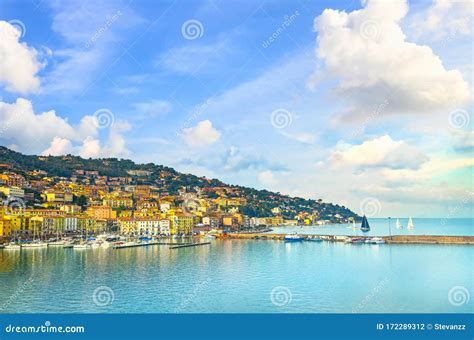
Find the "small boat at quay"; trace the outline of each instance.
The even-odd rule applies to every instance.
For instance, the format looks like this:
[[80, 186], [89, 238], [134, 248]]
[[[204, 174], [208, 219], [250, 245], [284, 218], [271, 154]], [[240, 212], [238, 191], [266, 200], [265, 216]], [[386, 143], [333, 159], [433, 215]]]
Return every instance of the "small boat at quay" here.
[[289, 234], [284, 237], [284, 240], [287, 242], [296, 242], [303, 241], [304, 239], [304, 238], [296, 233], [292, 233], [294, 234]]
[[21, 249], [21, 245], [19, 244], [14, 243], [10, 243], [6, 245], [5, 245], [4, 249], [7, 250], [19, 250]]
[[48, 243], [44, 242], [37, 241], [35, 242], [25, 243], [21, 245], [22, 248], [29, 249], [44, 248], [48, 247]]
[[81, 243], [73, 245], [73, 249], [88, 249], [92, 248], [91, 244], [87, 243]]
[[356, 244], [361, 244], [365, 242], [364, 238], [356, 237], [350, 237], [345, 240], [345, 243]]
[[322, 238], [321, 238], [318, 236], [314, 236], [312, 237], [308, 237], [304, 240], [306, 241], [315, 242], [321, 242], [323, 241]]
[[68, 243], [64, 240], [55, 240], [57, 241], [52, 241], [48, 242], [48, 246], [58, 247], [62, 247]]
[[372, 244], [382, 244], [386, 243], [384, 239], [380, 237], [372, 237], [374, 238], [367, 239], [365, 242], [365, 243]]

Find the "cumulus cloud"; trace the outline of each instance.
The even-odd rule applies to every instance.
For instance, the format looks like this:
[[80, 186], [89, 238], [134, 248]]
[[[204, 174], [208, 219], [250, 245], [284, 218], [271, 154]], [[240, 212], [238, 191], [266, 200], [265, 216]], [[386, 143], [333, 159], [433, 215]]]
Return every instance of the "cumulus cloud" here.
[[5, 85], [6, 90], [12, 92], [16, 92], [24, 94], [38, 91], [40, 87], [40, 81], [36, 74], [43, 66], [37, 59], [38, 54], [36, 50], [25, 43], [20, 43], [20, 32], [14, 26], [9, 23], [4, 21], [0, 21], [0, 84]]
[[182, 136], [187, 145], [193, 147], [202, 147], [210, 145], [216, 142], [220, 139], [221, 133], [212, 126], [212, 122], [208, 120], [200, 121], [196, 126], [189, 128], [183, 129]]
[[394, 141], [390, 136], [386, 135], [370, 140], [366, 141], [358, 145], [339, 145], [337, 150], [333, 151], [330, 157], [331, 163], [335, 167], [344, 166], [353, 166], [357, 168], [367, 168], [414, 169], [418, 169], [420, 165], [427, 161], [428, 157], [414, 147], [411, 146], [404, 141]]
[[58, 116], [54, 110], [36, 114], [33, 109], [33, 104], [28, 100], [23, 98], [19, 98], [13, 103], [0, 102], [0, 120], [6, 127], [4, 132], [1, 136], [2, 139], [13, 140], [21, 149], [36, 152], [38, 147], [40, 148], [48, 145], [55, 137], [66, 138], [72, 140], [80, 140], [86, 136], [81, 135], [81, 131], [88, 129], [81, 124], [81, 127], [73, 126], [69, 124], [66, 120]]
[[27, 99], [19, 98], [13, 103], [0, 102], [0, 140], [3, 144], [14, 145], [17, 151], [29, 153], [40, 153], [47, 155], [77, 154], [84, 157], [115, 156], [123, 156], [128, 154], [123, 133], [130, 129], [130, 124], [119, 120], [109, 128], [106, 144], [102, 146], [98, 137], [98, 125], [94, 116], [84, 116], [78, 124], [71, 124], [64, 118], [58, 116], [54, 110], [40, 113], [35, 113], [31, 102]]
[[369, 0], [362, 9], [349, 12], [327, 9], [315, 19], [314, 27], [318, 34], [317, 56], [325, 63], [324, 74], [339, 80], [335, 93], [347, 99], [349, 107], [343, 116], [347, 118], [359, 118], [369, 113], [377, 102], [389, 98], [389, 103], [384, 113], [390, 114], [409, 113], [430, 113], [464, 105], [469, 99], [469, 87], [458, 70], [446, 70], [438, 56], [434, 54], [430, 47], [409, 42], [400, 26], [400, 22], [407, 14], [408, 6], [405, 0], [384, 1], [378, 0]]
[[54, 138], [51, 142], [50, 146], [45, 150], [42, 153], [42, 155], [49, 156], [56, 156], [69, 154], [73, 153], [73, 147], [71, 142], [69, 139], [58, 137], [54, 137]]

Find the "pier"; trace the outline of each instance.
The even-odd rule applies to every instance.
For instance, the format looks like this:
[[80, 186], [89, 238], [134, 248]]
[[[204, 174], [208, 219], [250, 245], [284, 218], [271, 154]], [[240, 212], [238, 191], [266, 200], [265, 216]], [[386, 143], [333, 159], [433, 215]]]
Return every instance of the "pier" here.
[[199, 246], [204, 245], [208, 245], [212, 243], [210, 242], [204, 242], [202, 243], [193, 243], [181, 244], [173, 246], [172, 246], [168, 249], [175, 249], [189, 247]]
[[159, 245], [159, 242], [147, 242], [145, 243], [127, 243], [116, 245], [113, 246], [114, 249], [131, 248], [138, 247], [142, 247], [154, 245]]
[[[343, 242], [347, 239], [357, 237], [355, 238], [369, 239], [375, 237], [380, 237], [388, 244], [457, 244], [474, 245], [474, 236], [454, 236], [432, 235], [404, 235], [382, 236], [366, 236], [344, 235], [315, 235], [299, 234], [299, 236], [305, 238], [317, 236], [326, 241], [339, 242]], [[222, 234], [216, 235], [217, 238], [222, 239], [241, 239], [264, 240], [283, 240], [287, 234], [245, 233], [231, 233], [227, 234]]]

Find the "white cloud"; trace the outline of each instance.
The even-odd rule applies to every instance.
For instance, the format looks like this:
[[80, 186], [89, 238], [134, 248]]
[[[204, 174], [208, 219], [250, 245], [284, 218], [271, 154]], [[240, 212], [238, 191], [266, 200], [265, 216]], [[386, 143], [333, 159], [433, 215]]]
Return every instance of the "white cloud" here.
[[73, 152], [73, 147], [71, 142], [69, 139], [58, 137], [54, 137], [54, 138], [51, 142], [51, 143], [50, 147], [42, 152], [42, 155], [49, 156], [56, 156], [69, 154]]
[[131, 130], [131, 126], [125, 121], [119, 121], [114, 123], [110, 129], [109, 134], [106, 145], [103, 149], [101, 155], [104, 157], [123, 157], [128, 156], [130, 152], [126, 147], [126, 141], [123, 135], [124, 132]]
[[470, 34], [472, 30], [473, 19], [474, 15], [472, 1], [467, 0], [463, 1], [443, 0], [434, 0], [428, 10], [422, 15], [418, 15], [415, 22], [417, 30], [420, 35], [428, 36], [433, 39], [437, 40]]
[[150, 117], [169, 113], [172, 109], [172, 107], [170, 103], [166, 101], [160, 100], [152, 100], [148, 102], [142, 102], [133, 104], [134, 109], [140, 113], [142, 113]]
[[79, 123], [75, 125], [71, 124], [65, 119], [57, 115], [54, 110], [41, 113], [35, 113], [31, 101], [19, 97], [15, 103], [10, 104], [0, 101], [0, 137], [1, 144], [15, 145], [17, 151], [32, 154], [39, 153], [48, 155], [76, 154], [86, 157], [115, 157], [124, 156], [128, 154], [123, 133], [131, 129], [130, 125], [124, 121], [118, 121], [109, 128], [106, 143], [102, 146], [98, 137], [98, 128], [95, 116], [84, 116]]
[[79, 155], [84, 158], [96, 158], [101, 156], [101, 149], [100, 142], [99, 140], [89, 136], [83, 142], [83, 144], [79, 151]]
[[[66, 43], [67, 47], [55, 50], [52, 57], [52, 70], [44, 78], [44, 88], [47, 93], [82, 92], [102, 78], [107, 70], [124, 55], [120, 44], [129, 33], [133, 32], [133, 29], [145, 21], [130, 7], [112, 1], [96, 1], [86, 2], [78, 0], [64, 1], [52, 1], [48, 2], [51, 8], [52, 30], [60, 36]], [[117, 54], [117, 49], [121, 50]]]
[[469, 87], [458, 70], [446, 70], [440, 58], [434, 54], [430, 47], [408, 42], [400, 26], [400, 22], [406, 15], [408, 8], [405, 0], [384, 1], [378, 0], [369, 0], [363, 9], [348, 12], [326, 9], [315, 21], [315, 28], [318, 33], [317, 55], [325, 64], [325, 74], [340, 80], [335, 90], [340, 95], [346, 98], [350, 106], [343, 116], [352, 118], [364, 116], [371, 112], [374, 105], [385, 99], [390, 99], [384, 113], [390, 114], [409, 113], [413, 114], [437, 112], [466, 104], [469, 99]]
[[52, 141], [56, 137], [64, 138], [72, 140], [82, 140], [85, 136], [80, 134], [80, 130], [86, 129], [84, 125], [80, 128], [70, 125], [66, 120], [56, 115], [54, 110], [36, 114], [33, 109], [32, 103], [28, 99], [18, 98], [15, 103], [10, 104], [4, 102], [0, 102], [0, 120], [6, 127], [4, 132], [1, 136], [2, 139], [13, 140], [24, 151], [39, 152], [38, 148], [42, 149]]
[[6, 85], [6, 91], [22, 93], [37, 92], [40, 87], [40, 81], [37, 74], [43, 65], [37, 59], [38, 54], [36, 50], [25, 43], [20, 43], [20, 32], [13, 26], [9, 23], [4, 21], [0, 21], [0, 84]]
[[191, 45], [187, 44], [185, 46], [172, 48], [163, 53], [155, 62], [155, 66], [159, 68], [163, 68], [169, 71], [182, 74], [191, 74], [204, 71], [211, 71], [213, 70], [219, 72], [219, 66], [221, 66], [230, 58], [225, 58], [227, 54], [231, 51], [230, 47], [228, 43], [228, 39], [221, 41], [217, 41], [216, 43], [207, 45], [199, 44], [200, 45], [195, 44]]
[[332, 165], [337, 166], [354, 166], [358, 168], [367, 168], [376, 167], [394, 169], [416, 169], [429, 159], [422, 152], [403, 141], [394, 141], [390, 136], [386, 135], [364, 142], [359, 145], [340, 145], [337, 150], [333, 151], [330, 158]]
[[194, 127], [183, 129], [182, 136], [187, 145], [193, 147], [201, 147], [210, 145], [214, 143], [220, 139], [221, 133], [212, 126], [212, 122], [208, 120], [205, 120], [200, 122]]

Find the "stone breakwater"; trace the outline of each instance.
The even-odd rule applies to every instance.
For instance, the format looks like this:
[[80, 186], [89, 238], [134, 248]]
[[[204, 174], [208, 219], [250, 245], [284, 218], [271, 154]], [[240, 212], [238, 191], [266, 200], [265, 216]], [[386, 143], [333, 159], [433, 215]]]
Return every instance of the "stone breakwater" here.
[[[474, 245], [474, 236], [452, 236], [430, 235], [395, 235], [393, 236], [381, 236], [387, 243], [392, 244], [465, 244]], [[230, 233], [226, 234], [216, 235], [219, 239], [240, 239], [273, 240], [283, 240], [287, 234], [248, 233]], [[318, 236], [324, 240], [336, 242], [342, 242], [349, 238], [356, 237], [352, 235], [299, 235], [305, 238], [314, 236]], [[356, 236], [362, 238], [371, 238], [377, 236]]]

